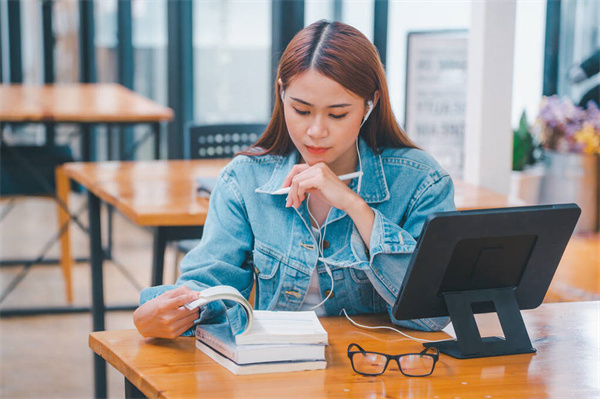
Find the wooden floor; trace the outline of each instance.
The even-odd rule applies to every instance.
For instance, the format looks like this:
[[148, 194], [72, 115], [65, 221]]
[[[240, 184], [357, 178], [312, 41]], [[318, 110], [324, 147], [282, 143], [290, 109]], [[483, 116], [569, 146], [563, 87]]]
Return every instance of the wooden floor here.
[[[93, 394], [92, 354], [87, 343], [92, 324], [90, 314], [71, 314], [0, 319], [0, 398], [91, 398]], [[105, 296], [107, 304], [137, 303], [140, 288], [149, 285], [152, 239], [149, 232], [133, 225], [117, 214], [114, 221], [114, 257], [126, 272], [121, 271], [113, 262], [107, 262], [105, 268]], [[42, 198], [20, 199], [16, 206], [0, 221], [0, 259], [38, 256], [45, 243], [56, 231], [57, 218], [54, 205], [50, 200]], [[600, 300], [600, 242], [598, 234], [574, 236], [568, 247], [545, 301]], [[55, 265], [36, 265], [0, 305], [0, 309], [41, 306], [61, 306], [66, 304], [62, 279], [59, 267]], [[74, 271], [75, 305], [84, 306], [90, 304], [89, 263], [78, 263]], [[133, 328], [130, 312], [110, 312], [107, 317], [107, 329]], [[88, 255], [88, 240], [78, 227], [72, 226], [73, 256], [82, 257]], [[124, 396], [122, 377], [109, 366], [109, 397], [120, 398]], [[22, 266], [0, 268], [0, 292], [4, 292], [10, 283], [22, 270]], [[164, 282], [173, 281], [175, 274], [175, 252], [168, 250]], [[82, 196], [74, 195], [71, 201], [73, 210], [84, 205]], [[3, 199], [0, 203], [0, 216], [10, 204]], [[58, 257], [58, 246], [54, 245], [50, 257]], [[87, 216], [85, 212], [80, 218], [87, 224]], [[133, 283], [125, 274], [133, 276]]]

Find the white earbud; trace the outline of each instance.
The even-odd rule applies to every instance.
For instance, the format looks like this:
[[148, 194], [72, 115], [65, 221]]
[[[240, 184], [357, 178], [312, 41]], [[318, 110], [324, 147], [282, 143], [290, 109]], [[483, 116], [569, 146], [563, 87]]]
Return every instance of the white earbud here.
[[281, 99], [283, 103], [284, 100], [285, 91], [283, 88], [281, 91]]
[[366, 114], [363, 119], [362, 124], [361, 122], [360, 128], [364, 124], [370, 115], [373, 110], [374, 106], [373, 105], [373, 101], [368, 99], [367, 104], [369, 108]]

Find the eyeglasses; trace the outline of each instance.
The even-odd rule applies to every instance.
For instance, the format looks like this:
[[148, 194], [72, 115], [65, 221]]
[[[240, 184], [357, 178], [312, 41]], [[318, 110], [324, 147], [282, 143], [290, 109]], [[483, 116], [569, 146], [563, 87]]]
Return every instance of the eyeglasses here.
[[439, 358], [439, 352], [437, 348], [429, 347], [418, 353], [412, 353], [397, 355], [392, 355], [376, 352], [366, 351], [356, 343], [352, 343], [348, 347], [347, 353], [355, 372], [362, 375], [371, 376], [382, 375], [385, 371], [390, 361], [395, 360], [400, 370], [405, 376], [414, 377], [423, 377], [431, 375]]

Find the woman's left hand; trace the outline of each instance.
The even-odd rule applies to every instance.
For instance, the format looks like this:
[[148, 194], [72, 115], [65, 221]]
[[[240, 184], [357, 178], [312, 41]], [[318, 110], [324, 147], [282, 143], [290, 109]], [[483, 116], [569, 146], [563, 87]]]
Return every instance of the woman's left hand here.
[[287, 198], [286, 207], [292, 206], [297, 209], [306, 197], [307, 193], [312, 194], [317, 194], [326, 202], [331, 206], [341, 210], [347, 211], [353, 202], [361, 198], [349, 188], [345, 182], [341, 181], [335, 173], [331, 171], [327, 164], [320, 162], [311, 166], [304, 164], [295, 165], [285, 179], [282, 187], [290, 187], [290, 191]]

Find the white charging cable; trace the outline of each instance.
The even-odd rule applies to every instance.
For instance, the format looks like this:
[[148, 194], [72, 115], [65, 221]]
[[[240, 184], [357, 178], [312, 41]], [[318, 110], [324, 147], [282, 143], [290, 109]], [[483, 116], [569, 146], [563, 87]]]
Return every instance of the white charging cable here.
[[373, 330], [380, 329], [387, 329], [392, 330], [412, 340], [420, 342], [439, 342], [452, 341], [454, 338], [439, 340], [430, 340], [413, 337], [395, 328], [388, 326], [368, 326], [360, 324], [351, 319], [347, 314], [345, 308], [343, 308], [340, 313], [344, 313], [345, 316], [351, 323], [357, 327]]
[[319, 241], [317, 246], [318, 254], [318, 259], [322, 261], [325, 267], [326, 271], [330, 278], [331, 282], [331, 286], [330, 291], [326, 298], [316, 305], [310, 308], [311, 311], [321, 306], [330, 298], [333, 293], [334, 289], [334, 280], [331, 269], [325, 260], [323, 249], [323, 244], [326, 231], [327, 225], [324, 226], [323, 232], [321, 232], [321, 227], [316, 218], [311, 214], [309, 206], [310, 194], [307, 194], [307, 208], [310, 218], [313, 220], [319, 231]]

